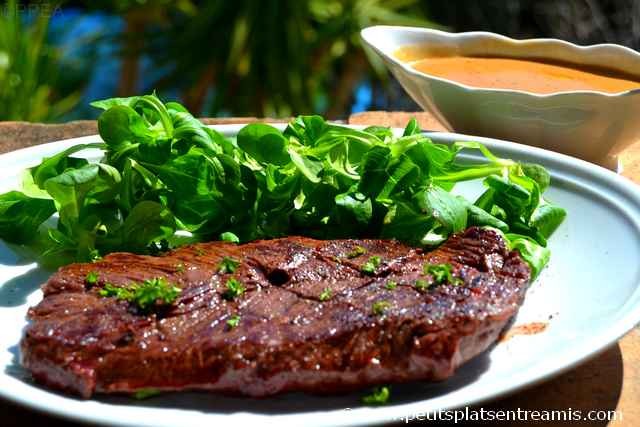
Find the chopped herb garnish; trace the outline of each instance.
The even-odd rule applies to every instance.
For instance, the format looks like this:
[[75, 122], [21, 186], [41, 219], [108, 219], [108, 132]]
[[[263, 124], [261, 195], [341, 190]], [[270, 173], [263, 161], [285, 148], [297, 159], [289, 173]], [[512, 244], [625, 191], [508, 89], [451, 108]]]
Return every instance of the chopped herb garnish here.
[[387, 403], [390, 397], [390, 387], [385, 386], [375, 388], [371, 394], [362, 397], [362, 403], [369, 405], [383, 405]]
[[149, 398], [161, 394], [160, 390], [153, 388], [145, 388], [137, 391], [133, 393], [132, 397], [136, 399], [141, 400]]
[[245, 288], [241, 282], [234, 278], [229, 278], [226, 283], [226, 290], [224, 294], [224, 298], [228, 300], [232, 300], [237, 297], [241, 295], [245, 292]]
[[99, 291], [99, 295], [103, 297], [114, 297], [118, 299], [125, 300], [135, 304], [142, 310], [146, 310], [155, 305], [169, 304], [173, 303], [181, 291], [181, 289], [171, 284], [164, 278], [156, 278], [146, 280], [141, 283], [132, 283], [125, 287], [116, 286], [109, 283], [105, 284], [104, 288]]
[[218, 267], [218, 271], [223, 274], [230, 273], [234, 273], [240, 264], [240, 261], [234, 259], [230, 257], [225, 256], [220, 263]]
[[420, 291], [423, 291], [430, 287], [432, 285], [426, 280], [422, 279], [418, 279], [414, 284], [415, 288]]
[[85, 283], [86, 283], [90, 285], [94, 285], [98, 282], [99, 276], [99, 274], [95, 271], [91, 271], [86, 275], [85, 279]]
[[348, 253], [346, 255], [347, 258], [355, 258], [362, 255], [366, 253], [368, 251], [363, 247], [359, 245], [354, 248]]
[[330, 299], [332, 295], [331, 289], [327, 288], [325, 288], [321, 293], [319, 296], [320, 301], [324, 302]]
[[226, 322], [227, 326], [231, 329], [232, 329], [238, 326], [241, 318], [240, 315], [236, 315], [238, 314], [231, 316]]
[[92, 262], [96, 262], [102, 260], [102, 257], [100, 253], [97, 249], [92, 249], [89, 253], [89, 258], [91, 261]]
[[196, 256], [202, 256], [206, 254], [206, 253], [203, 249], [199, 247], [195, 247]]
[[99, 295], [103, 297], [115, 297], [118, 299], [132, 301], [134, 297], [134, 289], [127, 287], [122, 287], [116, 286], [110, 283], [106, 283], [104, 287], [99, 291]]
[[431, 275], [433, 278], [433, 284], [440, 284], [449, 283], [454, 285], [458, 285], [462, 283], [462, 280], [453, 276], [452, 273], [452, 268], [451, 264], [445, 263], [439, 264], [425, 264], [423, 268], [424, 274]]
[[386, 311], [392, 305], [387, 301], [376, 301], [372, 306], [372, 311], [374, 315], [383, 315]]
[[389, 290], [394, 290], [397, 286], [397, 282], [390, 280], [385, 284], [385, 288]]
[[175, 267], [175, 271], [178, 273], [184, 273], [185, 271], [185, 265], [182, 263], [177, 263]]
[[232, 243], [239, 243], [240, 241], [238, 237], [238, 236], [231, 232], [223, 232], [225, 233], [221, 233], [220, 238], [221, 241]]
[[373, 274], [377, 268], [381, 263], [381, 258], [378, 256], [373, 256], [368, 259], [368, 260], [361, 268], [361, 272], [368, 274]]

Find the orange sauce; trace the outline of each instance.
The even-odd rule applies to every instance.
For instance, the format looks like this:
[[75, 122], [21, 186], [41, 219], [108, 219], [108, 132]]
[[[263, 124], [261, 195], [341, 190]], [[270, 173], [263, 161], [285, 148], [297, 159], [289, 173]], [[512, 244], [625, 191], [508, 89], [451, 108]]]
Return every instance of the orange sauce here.
[[425, 54], [425, 49], [413, 47], [404, 47], [395, 52], [395, 56], [415, 69], [426, 74], [455, 81], [472, 87], [520, 90], [540, 94], [548, 94], [558, 92], [587, 90], [614, 93], [640, 88], [640, 81], [612, 70], [583, 67], [572, 64], [549, 62], [538, 60], [516, 58], [448, 55], [443, 52], [429, 53]]
[[500, 339], [500, 341], [506, 341], [516, 336], [521, 335], [532, 335], [544, 332], [548, 326], [548, 322], [532, 322], [529, 323], [511, 327]]

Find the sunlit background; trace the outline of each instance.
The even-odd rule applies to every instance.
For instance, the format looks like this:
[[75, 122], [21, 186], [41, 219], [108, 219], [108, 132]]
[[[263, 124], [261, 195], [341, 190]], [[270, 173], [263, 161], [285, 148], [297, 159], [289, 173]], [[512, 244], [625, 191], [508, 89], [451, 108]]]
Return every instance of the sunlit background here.
[[373, 24], [413, 25], [440, 28], [452, 31], [487, 30], [518, 38], [555, 37], [583, 44], [613, 42], [636, 48], [640, 48], [640, 2], [633, 0], [461, 0], [453, 1], [431, 0], [113, 0], [50, 2], [20, 2], [4, 1], [0, 10], [0, 120], [19, 120], [49, 122], [96, 118], [97, 113], [88, 104], [90, 100], [155, 91], [163, 98], [179, 100], [198, 116], [237, 116], [286, 117], [296, 114], [319, 113], [332, 118], [344, 118], [354, 112], [369, 110], [419, 110], [374, 57], [363, 50], [359, 35], [360, 29]]

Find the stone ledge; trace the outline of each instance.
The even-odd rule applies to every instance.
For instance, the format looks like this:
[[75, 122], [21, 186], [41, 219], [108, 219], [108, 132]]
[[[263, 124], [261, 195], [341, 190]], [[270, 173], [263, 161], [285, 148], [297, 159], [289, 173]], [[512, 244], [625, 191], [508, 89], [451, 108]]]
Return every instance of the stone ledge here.
[[[93, 120], [84, 120], [82, 121], [74, 121], [62, 124], [51, 124], [35, 123], [11, 121], [12, 122], [0, 122], [0, 153], [3, 153], [27, 147], [50, 142], [83, 136], [94, 135], [98, 133], [97, 122]], [[228, 124], [258, 121], [258, 118], [240, 118], [231, 117], [227, 118], [206, 118], [201, 120], [206, 124]], [[262, 121], [277, 122], [286, 122], [286, 119], [271, 119], [260, 119]]]

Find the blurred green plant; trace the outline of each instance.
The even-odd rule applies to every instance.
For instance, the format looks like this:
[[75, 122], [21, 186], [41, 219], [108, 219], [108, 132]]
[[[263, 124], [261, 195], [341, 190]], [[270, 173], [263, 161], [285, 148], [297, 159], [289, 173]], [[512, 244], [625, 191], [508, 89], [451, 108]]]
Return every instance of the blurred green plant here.
[[154, 84], [161, 89], [179, 88], [187, 108], [200, 114], [223, 115], [287, 116], [316, 112], [336, 117], [348, 114], [354, 87], [362, 80], [369, 77], [385, 79], [387, 74], [378, 59], [362, 49], [359, 32], [365, 26], [378, 24], [438, 26], [424, 18], [417, 0], [236, 0], [205, 2], [195, 14], [178, 16], [170, 27], [160, 29], [152, 38], [151, 52], [158, 66], [169, 69], [168, 74]]
[[60, 51], [47, 43], [47, 33], [49, 25], [50, 15], [43, 12], [56, 10], [50, 3], [40, 3], [40, 9], [31, 8], [32, 16], [25, 17], [18, 0], [8, 0], [0, 9], [0, 120], [55, 121], [71, 110], [78, 103], [81, 93], [74, 88], [61, 91], [61, 74], [63, 70]]

